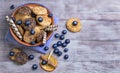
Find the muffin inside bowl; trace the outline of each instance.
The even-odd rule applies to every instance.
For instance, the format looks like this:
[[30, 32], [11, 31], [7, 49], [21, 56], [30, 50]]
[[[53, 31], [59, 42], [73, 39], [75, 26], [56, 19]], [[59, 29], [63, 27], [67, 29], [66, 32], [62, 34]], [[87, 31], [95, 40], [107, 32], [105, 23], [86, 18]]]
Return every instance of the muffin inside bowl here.
[[13, 20], [20, 33], [22, 36], [22, 40], [19, 39], [13, 31], [15, 30], [11, 29], [11, 28], [10, 26], [10, 31], [15, 40], [21, 44], [25, 45], [26, 46], [36, 46], [44, 44], [43, 41], [44, 38], [47, 41], [51, 36], [53, 32], [54, 31], [45, 31], [46, 28], [51, 27], [54, 25], [54, 19], [51, 12], [50, 12], [48, 8], [44, 7], [45, 6], [38, 4], [33, 3], [29, 4], [25, 4], [21, 6], [20, 6], [17, 8], [16, 9], [12, 14], [11, 17]]

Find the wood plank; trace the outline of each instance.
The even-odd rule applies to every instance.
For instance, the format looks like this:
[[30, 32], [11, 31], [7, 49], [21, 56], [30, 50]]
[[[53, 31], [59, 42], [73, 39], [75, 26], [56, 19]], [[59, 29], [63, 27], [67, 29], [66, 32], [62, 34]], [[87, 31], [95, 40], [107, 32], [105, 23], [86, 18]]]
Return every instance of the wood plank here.
[[[28, 55], [32, 53], [35, 57], [35, 59], [31, 61], [30, 60], [27, 64], [20, 66], [15, 64], [8, 59], [8, 54], [10, 50], [11, 49], [18, 46], [10, 43], [5, 41], [4, 38], [6, 33], [9, 26], [6, 22], [4, 18], [7, 15], [9, 15], [14, 11], [9, 9], [10, 5], [14, 4], [16, 8], [17, 7], [25, 3], [33, 2], [42, 4], [49, 8], [51, 10], [55, 17], [57, 17], [59, 20], [58, 24], [59, 26], [57, 33], [61, 33], [62, 29], [66, 29], [65, 24], [68, 18], [75, 17], [81, 19], [82, 27], [82, 28], [81, 32], [77, 33], [70, 33], [69, 30], [66, 36], [65, 34], [65, 37], [71, 39], [71, 43], [66, 47], [70, 48], [68, 53], [62, 53], [64, 54], [60, 57], [58, 57], [54, 55], [57, 59], [59, 63], [57, 69], [53, 72], [50, 73], [119, 73], [120, 71], [120, 44], [120, 24], [120, 4], [119, 0], [99, 0], [101, 1], [95, 0], [66, 0], [68, 1], [60, 0], [46, 0], [48, 1], [42, 0], [1, 0], [0, 3], [0, 63], [0, 69], [1, 73], [49, 73], [44, 71], [40, 68], [36, 70], [32, 71], [31, 66], [34, 64], [38, 64], [39, 62], [39, 57], [41, 54], [37, 52], [22, 46], [19, 46], [20, 49], [21, 47]], [[65, 54], [69, 54], [69, 59], [64, 61], [63, 57]], [[57, 39], [53, 39], [53, 41], [51, 44], [55, 43], [59, 40]], [[63, 47], [58, 48], [62, 51], [63, 51]]]

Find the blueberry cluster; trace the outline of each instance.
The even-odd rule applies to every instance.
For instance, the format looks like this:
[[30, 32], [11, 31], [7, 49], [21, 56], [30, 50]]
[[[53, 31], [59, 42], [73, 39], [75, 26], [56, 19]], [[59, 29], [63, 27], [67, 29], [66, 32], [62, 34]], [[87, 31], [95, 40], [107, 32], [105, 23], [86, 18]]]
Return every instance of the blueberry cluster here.
[[[54, 37], [59, 39], [59, 41], [58, 41], [52, 45], [52, 47], [54, 50], [54, 54], [58, 55], [56, 56], [61, 56], [63, 53], [64, 51], [64, 53], [68, 52], [69, 49], [65, 47], [67, 47], [67, 46], [70, 42], [70, 40], [69, 39], [65, 39], [65, 35], [67, 34], [67, 30], [62, 30], [62, 34], [61, 35], [58, 33], [55, 34]], [[65, 54], [64, 57], [64, 59], [68, 59], [69, 58], [68, 54]], [[63, 49], [64, 47], [63, 52], [59, 50], [59, 49], [57, 48], [61, 46]], [[62, 42], [63, 41], [65, 42]]]

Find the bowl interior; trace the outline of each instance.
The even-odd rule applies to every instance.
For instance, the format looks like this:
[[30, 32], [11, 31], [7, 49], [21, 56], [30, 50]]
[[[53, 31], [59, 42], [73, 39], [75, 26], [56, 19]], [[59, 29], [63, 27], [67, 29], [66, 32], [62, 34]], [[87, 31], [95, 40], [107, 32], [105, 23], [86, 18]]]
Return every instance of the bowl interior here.
[[[15, 34], [11, 28], [10, 27], [10, 31], [15, 40], [21, 44], [25, 45], [26, 46], [36, 46], [44, 44], [41, 42], [39, 42], [33, 45], [25, 42], [19, 39]], [[14, 17], [16, 14], [19, 8], [23, 6], [29, 6], [27, 7], [32, 8], [36, 6], [41, 6], [46, 8], [48, 12], [48, 14], [51, 13], [48, 8], [47, 8], [44, 6], [40, 4], [32, 3], [28, 3], [30, 4], [25, 4], [21, 6], [20, 6], [14, 10], [14, 11], [11, 16], [12, 17]], [[53, 32], [47, 32], [47, 36], [46, 40], [47, 40], [51, 37], [52, 33]], [[52, 22], [51, 25], [54, 25], [54, 18], [53, 17], [51, 18]]]

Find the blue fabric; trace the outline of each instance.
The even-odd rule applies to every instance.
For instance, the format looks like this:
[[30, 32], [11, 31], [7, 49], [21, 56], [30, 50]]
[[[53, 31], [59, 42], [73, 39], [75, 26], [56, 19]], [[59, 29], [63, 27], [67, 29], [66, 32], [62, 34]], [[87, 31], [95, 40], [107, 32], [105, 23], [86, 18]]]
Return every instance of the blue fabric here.
[[[10, 42], [11, 44], [11, 42], [16, 45], [19, 46], [24, 46], [24, 47], [32, 49], [37, 51], [38, 52], [43, 53], [41, 54], [45, 54], [49, 51], [45, 51], [44, 48], [46, 46], [48, 46], [49, 48], [51, 41], [52, 43], [52, 40], [54, 33], [52, 34], [49, 40], [47, 40], [45, 45], [34, 46], [28, 47], [17, 42], [13, 37], [10, 32], [10, 31], [9, 29], [5, 37], [5, 41]], [[58, 22], [58, 19], [56, 18], [54, 18], [55, 24]]]

